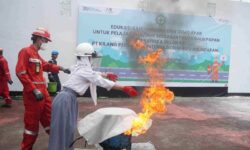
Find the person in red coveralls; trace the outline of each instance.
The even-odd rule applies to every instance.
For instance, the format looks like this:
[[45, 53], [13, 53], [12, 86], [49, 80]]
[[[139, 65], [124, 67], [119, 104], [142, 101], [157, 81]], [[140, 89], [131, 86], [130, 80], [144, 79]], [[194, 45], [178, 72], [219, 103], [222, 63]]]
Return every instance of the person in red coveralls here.
[[207, 70], [209, 75], [211, 72], [211, 78], [212, 82], [218, 82], [219, 72], [219, 68], [224, 65], [224, 61], [222, 59], [222, 63], [219, 63], [218, 60], [218, 56], [214, 56], [214, 60], [212, 65], [208, 65], [208, 66]]
[[45, 50], [45, 47], [48, 42], [51, 42], [50, 33], [44, 28], [37, 28], [32, 34], [31, 39], [34, 43], [27, 47], [21, 49], [18, 55], [18, 60], [16, 66], [16, 74], [23, 86], [23, 101], [25, 109], [24, 116], [24, 128], [23, 139], [21, 145], [22, 150], [32, 150], [32, 147], [36, 140], [38, 135], [39, 129], [39, 121], [41, 124], [47, 133], [49, 134], [50, 129], [51, 111], [51, 99], [47, 90], [45, 78], [43, 76], [43, 71], [56, 73], [60, 70], [64, 72], [69, 74], [70, 70], [47, 62], [39, 55], [38, 50]]
[[6, 59], [4, 58], [3, 53], [3, 48], [0, 48], [0, 96], [2, 96], [5, 101], [5, 104], [2, 105], [2, 107], [11, 107], [12, 101], [9, 94], [9, 91], [8, 82], [10, 85], [14, 82], [11, 80], [10, 71], [9, 73], [8, 63]]

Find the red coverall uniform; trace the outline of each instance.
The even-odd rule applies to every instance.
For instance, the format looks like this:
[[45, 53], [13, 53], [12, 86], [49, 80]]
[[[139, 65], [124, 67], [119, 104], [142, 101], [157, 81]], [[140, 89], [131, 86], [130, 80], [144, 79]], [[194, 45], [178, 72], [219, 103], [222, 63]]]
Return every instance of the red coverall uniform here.
[[[18, 59], [16, 67], [16, 72], [17, 76], [23, 85], [23, 98], [25, 110], [24, 115], [24, 123], [25, 129], [24, 131], [22, 145], [21, 143], [22, 150], [27, 150], [31, 149], [36, 140], [39, 130], [39, 121], [41, 123], [47, 133], [49, 134], [49, 130], [51, 117], [51, 100], [48, 92], [46, 86], [45, 78], [43, 76], [43, 71], [50, 72], [59, 73], [59, 66], [49, 63], [42, 59], [38, 53], [38, 51], [34, 45], [30, 46], [22, 49], [21, 50], [18, 55]], [[32, 91], [35, 89], [37, 89], [41, 91], [44, 97], [44, 99], [40, 101], [37, 101]]]
[[220, 64], [218, 61], [214, 61], [214, 63], [212, 65], [212, 81], [218, 81], [218, 79], [219, 67], [220, 67], [224, 64]]
[[10, 71], [9, 73], [8, 63], [6, 59], [2, 56], [0, 56], [0, 96], [2, 96], [5, 101], [6, 104], [11, 104], [12, 102], [11, 97], [10, 99], [9, 92], [8, 81], [11, 80]]

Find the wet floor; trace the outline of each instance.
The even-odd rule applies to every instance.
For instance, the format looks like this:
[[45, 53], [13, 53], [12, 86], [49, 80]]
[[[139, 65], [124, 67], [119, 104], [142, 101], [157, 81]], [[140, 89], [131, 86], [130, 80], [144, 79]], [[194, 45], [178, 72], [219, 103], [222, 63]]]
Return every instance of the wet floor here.
[[[172, 104], [168, 105], [168, 109], [166, 113], [154, 115], [153, 118], [153, 124], [146, 134], [135, 137], [132, 138], [132, 142], [152, 142], [157, 150], [250, 150], [250, 97], [234, 97], [199, 97], [194, 98], [190, 97], [186, 98], [180, 97], [176, 97]], [[21, 148], [19, 146], [22, 139], [23, 125], [23, 110], [22, 100], [15, 100], [12, 108], [0, 108], [0, 150], [17, 150]], [[99, 108], [106, 107], [123, 107], [132, 109], [136, 112], [140, 112], [139, 99], [119, 98], [103, 98], [99, 99], [97, 107], [95, 107], [89, 98], [79, 98], [79, 117], [80, 119]], [[34, 150], [46, 150], [48, 143], [48, 136], [40, 127], [40, 134], [34, 146]], [[80, 148], [84, 148], [84, 140], [79, 140], [74, 147]], [[90, 148], [93, 146], [88, 146], [86, 147]], [[4, 103], [1, 100], [0, 103]]]

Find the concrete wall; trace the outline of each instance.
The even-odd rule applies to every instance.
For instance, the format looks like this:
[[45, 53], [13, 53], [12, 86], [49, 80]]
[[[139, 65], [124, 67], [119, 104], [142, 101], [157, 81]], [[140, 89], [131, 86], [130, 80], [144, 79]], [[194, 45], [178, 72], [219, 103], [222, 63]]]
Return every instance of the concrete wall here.
[[[35, 28], [41, 26], [48, 28], [52, 35], [52, 44], [51, 42], [48, 51], [41, 51], [40, 53], [46, 60], [50, 59], [50, 53], [52, 49], [57, 49], [61, 51], [58, 59], [58, 63], [63, 66], [68, 67], [74, 63], [73, 51], [77, 43], [77, 27], [78, 5], [82, 4], [85, 5], [122, 8], [141, 8], [156, 11], [163, 11], [171, 13], [175, 13], [206, 16], [208, 15], [208, 3], [216, 3], [215, 15], [214, 17], [232, 21], [232, 43], [230, 68], [228, 89], [230, 93], [250, 93], [250, 89], [246, 86], [250, 84], [250, 63], [248, 63], [249, 53], [250, 49], [247, 44], [250, 43], [250, 31], [249, 27], [250, 21], [247, 15], [250, 14], [250, 7], [249, 3], [231, 2], [228, 0], [176, 0], [157, 0], [157, 2], [152, 0], [80, 0], [54, 0], [56, 1], [46, 0], [41, 1], [27, 0], [23, 1], [17, 0], [0, 0], [0, 18], [1, 22], [0, 35], [0, 46], [5, 49], [4, 54], [8, 61], [13, 80], [15, 84], [9, 87], [13, 91], [22, 91], [22, 86], [15, 75], [15, 63], [16, 65], [18, 51], [23, 47], [31, 44], [30, 35]], [[61, 73], [60, 75], [62, 82], [67, 79], [67, 75]]]

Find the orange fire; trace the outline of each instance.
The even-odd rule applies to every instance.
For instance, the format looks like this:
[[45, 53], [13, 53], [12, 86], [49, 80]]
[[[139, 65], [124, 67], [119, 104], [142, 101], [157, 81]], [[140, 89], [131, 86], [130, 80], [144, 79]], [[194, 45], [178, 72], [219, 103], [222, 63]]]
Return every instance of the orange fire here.
[[144, 41], [137, 39], [133, 39], [132, 41], [131, 39], [129, 43], [134, 49], [139, 50], [144, 49], [145, 48], [145, 44]]
[[129, 44], [136, 50], [140, 50], [144, 49], [149, 51], [146, 56], [140, 56], [138, 59], [138, 63], [144, 65], [146, 72], [149, 77], [148, 84], [149, 82], [149, 87], [145, 88], [142, 94], [140, 102], [143, 108], [141, 113], [138, 114], [138, 117], [133, 120], [131, 129], [125, 132], [125, 134], [130, 135], [130, 134], [135, 135], [139, 135], [145, 133], [147, 130], [147, 125], [150, 121], [150, 119], [154, 113], [162, 113], [167, 111], [166, 104], [170, 104], [174, 98], [174, 94], [164, 86], [164, 75], [162, 69], [163, 64], [167, 60], [162, 57], [163, 49], [158, 49], [154, 51], [150, 51], [153, 50], [147, 47], [143, 41], [139, 40], [131, 40]]

